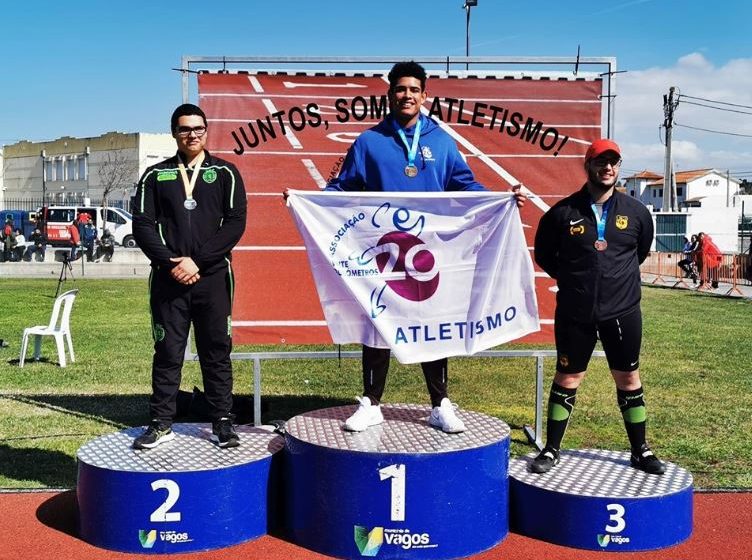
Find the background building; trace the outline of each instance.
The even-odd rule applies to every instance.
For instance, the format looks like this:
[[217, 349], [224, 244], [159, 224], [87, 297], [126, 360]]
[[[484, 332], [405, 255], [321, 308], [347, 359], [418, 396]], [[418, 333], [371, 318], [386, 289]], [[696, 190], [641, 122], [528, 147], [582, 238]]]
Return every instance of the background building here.
[[176, 149], [174, 139], [168, 134], [131, 133], [109, 132], [101, 136], [89, 138], [63, 137], [53, 141], [41, 142], [23, 141], [3, 147], [2, 168], [2, 197], [0, 203], [6, 208], [33, 210], [45, 200], [49, 204], [90, 203], [99, 205], [106, 197], [108, 205], [127, 207], [129, 199], [140, 176], [146, 168], [175, 153]]
[[662, 208], [664, 179], [661, 174], [645, 170], [624, 179], [625, 193], [642, 201], [653, 213], [656, 225], [655, 249], [659, 251], [680, 251], [683, 244], [683, 239], [701, 231], [710, 234], [720, 249], [726, 252], [744, 251], [748, 245], [748, 240], [744, 237], [740, 225], [752, 212], [749, 196], [744, 196], [740, 188], [741, 181], [715, 169], [679, 171], [675, 173], [677, 212], [664, 212]]

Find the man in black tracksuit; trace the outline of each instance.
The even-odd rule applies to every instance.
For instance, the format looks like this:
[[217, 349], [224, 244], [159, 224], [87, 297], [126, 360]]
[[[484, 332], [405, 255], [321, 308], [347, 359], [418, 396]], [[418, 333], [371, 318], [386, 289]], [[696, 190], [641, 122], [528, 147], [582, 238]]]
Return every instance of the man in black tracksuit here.
[[542, 217], [535, 238], [535, 261], [546, 273], [557, 281], [558, 288], [555, 318], [555, 335], [557, 350], [557, 369], [549, 397], [546, 446], [530, 466], [535, 473], [546, 473], [559, 462], [559, 450], [575, 401], [576, 391], [583, 379], [597, 339], [601, 340], [617, 390], [617, 396], [632, 451], [631, 466], [652, 474], [663, 474], [665, 467], [646, 444], [646, 416], [643, 392], [638, 369], [642, 330], [640, 304], [641, 292], [640, 265], [648, 255], [652, 243], [654, 230], [651, 215], [641, 202], [615, 190], [621, 158], [619, 146], [606, 138], [593, 142], [585, 155], [585, 170], [589, 180], [579, 191], [560, 201]]
[[230, 261], [232, 249], [242, 237], [246, 223], [246, 196], [242, 179], [235, 166], [206, 152], [207, 124], [203, 111], [195, 105], [186, 104], [178, 107], [172, 115], [171, 128], [179, 149], [176, 155], [146, 170], [138, 185], [133, 216], [133, 233], [139, 246], [151, 261], [150, 294], [154, 348], [150, 405], [151, 423], [145, 432], [133, 442], [136, 449], [151, 448], [175, 437], [170, 427], [175, 414], [185, 347], [191, 323], [194, 327], [196, 344], [213, 429], [211, 439], [221, 447], [236, 447], [240, 442], [232, 424], [231, 310], [234, 282]]

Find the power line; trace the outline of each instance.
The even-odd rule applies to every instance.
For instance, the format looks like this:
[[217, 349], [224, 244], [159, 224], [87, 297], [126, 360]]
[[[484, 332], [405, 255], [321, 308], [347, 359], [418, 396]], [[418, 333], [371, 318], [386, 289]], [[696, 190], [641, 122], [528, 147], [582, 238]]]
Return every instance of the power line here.
[[679, 122], [675, 120], [674, 124], [681, 127], [701, 131], [718, 134], [735, 136], [739, 137], [743, 137], [752, 138], [752, 135], [714, 130], [677, 123]]
[[681, 101], [686, 104], [704, 107], [718, 110], [728, 112], [752, 115], [752, 112], [736, 110], [737, 109], [729, 109], [701, 103], [697, 103], [692, 101]]
[[691, 96], [683, 94], [681, 94], [680, 97], [685, 97], [689, 99], [693, 99], [707, 102], [712, 103], [727, 105], [737, 107], [752, 109], [752, 106], [745, 105], [708, 99], [704, 98]]

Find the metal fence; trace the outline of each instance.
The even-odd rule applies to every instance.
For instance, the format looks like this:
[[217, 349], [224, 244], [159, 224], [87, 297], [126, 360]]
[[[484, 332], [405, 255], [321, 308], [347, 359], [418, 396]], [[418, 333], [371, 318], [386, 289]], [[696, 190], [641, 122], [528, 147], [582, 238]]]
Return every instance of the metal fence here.
[[[0, 204], [0, 211], [11, 210], [18, 210], [30, 212], [35, 211], [44, 205], [41, 197], [24, 197], [6, 198]], [[90, 204], [84, 204], [84, 198], [81, 196], [71, 195], [66, 198], [65, 203], [57, 202], [51, 203], [48, 200], [48, 204], [58, 206], [102, 206], [102, 200], [91, 199]], [[116, 208], [130, 211], [130, 199], [112, 199], [107, 202], [108, 208]]]
[[[723, 254], [719, 266], [706, 266], [697, 271], [701, 284], [709, 288], [713, 282], [721, 282], [732, 285], [728, 293], [738, 291], [736, 286], [743, 285], [748, 286], [752, 285], [752, 263], [749, 254]], [[676, 284], [686, 283], [685, 272], [678, 264], [685, 256], [680, 252], [652, 252], [640, 267], [642, 273], [654, 275], [653, 283], [664, 283], [676, 278]]]

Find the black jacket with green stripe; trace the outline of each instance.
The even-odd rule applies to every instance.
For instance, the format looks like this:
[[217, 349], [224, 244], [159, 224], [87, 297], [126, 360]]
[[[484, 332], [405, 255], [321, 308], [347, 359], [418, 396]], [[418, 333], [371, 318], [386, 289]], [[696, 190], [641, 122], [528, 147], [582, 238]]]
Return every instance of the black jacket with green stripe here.
[[[246, 194], [242, 178], [235, 165], [206, 153], [200, 171], [192, 194], [197, 206], [191, 211], [185, 207], [186, 194], [178, 166], [179, 160], [177, 155], [148, 168], [140, 179], [136, 193], [133, 215], [133, 231], [136, 241], [155, 269], [170, 269], [175, 265], [169, 258], [185, 256], [191, 257], [202, 274], [209, 274], [226, 268], [231, 257], [231, 250], [239, 241], [246, 227]], [[187, 177], [192, 178], [190, 169]]]

